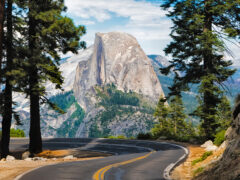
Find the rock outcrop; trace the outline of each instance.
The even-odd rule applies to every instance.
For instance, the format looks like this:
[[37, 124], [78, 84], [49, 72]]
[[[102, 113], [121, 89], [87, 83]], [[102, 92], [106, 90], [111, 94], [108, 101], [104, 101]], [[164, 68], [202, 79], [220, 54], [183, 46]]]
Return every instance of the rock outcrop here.
[[[43, 137], [103, 137], [109, 135], [118, 135], [135, 136], [140, 132], [147, 132], [152, 128], [155, 120], [153, 116], [154, 106], [163, 92], [161, 85], [152, 65], [152, 61], [147, 57], [134, 37], [126, 33], [113, 32], [109, 33], [97, 33], [95, 39], [94, 45], [84, 50], [80, 50], [78, 54], [68, 58], [63, 59], [60, 63], [60, 69], [64, 78], [64, 82], [63, 86], [64, 92], [60, 92], [59, 90], [55, 90], [52, 84], [46, 82], [46, 90], [51, 101], [58, 103], [63, 107], [66, 114], [62, 115], [52, 110], [47, 105], [41, 106], [41, 125]], [[24, 95], [16, 94], [14, 99], [19, 103], [15, 110], [19, 112], [24, 125], [16, 128], [24, 129], [25, 133], [28, 134], [29, 124], [29, 103]], [[116, 96], [114, 100], [117, 100], [119, 104], [109, 103], [102, 106], [101, 101], [109, 100], [110, 94], [104, 99], [96, 90], [97, 87], [106, 94], [105, 88], [109, 85], [114, 85], [113, 90]], [[131, 101], [133, 99], [135, 103]]]
[[240, 178], [240, 163], [239, 165], [240, 159], [240, 101], [235, 107], [233, 114], [234, 119], [233, 120], [232, 127], [230, 127], [225, 134], [227, 142], [226, 140], [227, 147], [223, 154], [221, 159], [215, 163], [211, 165], [211, 167], [203, 173], [199, 175], [199, 176], [194, 179], [199, 180], [210, 180], [208, 179], [215, 180], [239, 180]]
[[114, 84], [117, 88], [119, 90], [126, 92], [132, 91], [146, 96], [155, 101], [159, 99], [160, 95], [164, 94], [157, 76], [148, 57], [147, 57], [134, 37], [126, 33], [114, 32], [109, 33], [97, 33], [95, 39], [94, 48], [93, 53], [90, 59], [85, 61], [80, 62], [77, 68], [76, 73], [74, 85], [74, 93], [79, 103], [85, 110], [89, 110], [92, 104], [94, 104], [94, 100], [89, 100], [89, 98], [86, 98], [86, 94], [96, 85], [102, 86], [108, 84]]

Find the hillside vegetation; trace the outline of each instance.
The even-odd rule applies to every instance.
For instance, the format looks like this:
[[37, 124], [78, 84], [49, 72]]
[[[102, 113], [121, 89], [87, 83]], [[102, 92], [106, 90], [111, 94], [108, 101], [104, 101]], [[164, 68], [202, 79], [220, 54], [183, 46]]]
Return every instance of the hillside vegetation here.
[[[95, 89], [99, 103], [96, 106], [105, 108], [98, 115], [91, 120], [92, 122], [90, 128], [89, 137], [107, 137], [111, 135], [117, 136], [122, 134], [128, 137], [135, 136], [141, 131], [146, 132], [150, 130], [154, 125], [154, 119], [153, 115], [154, 111], [153, 105], [146, 99], [140, 95], [136, 93], [132, 92], [124, 92], [116, 89], [116, 88], [112, 83], [111, 85], [107, 85], [103, 87], [97, 86], [96, 85]], [[123, 126], [118, 128], [118, 130], [114, 132], [110, 126], [117, 126], [117, 124], [122, 124]]]

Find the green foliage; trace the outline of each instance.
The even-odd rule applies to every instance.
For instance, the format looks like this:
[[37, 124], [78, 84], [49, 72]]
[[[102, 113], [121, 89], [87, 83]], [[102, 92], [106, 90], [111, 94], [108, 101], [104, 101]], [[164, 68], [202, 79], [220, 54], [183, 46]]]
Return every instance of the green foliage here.
[[111, 139], [127, 139], [127, 137], [123, 135], [119, 135], [117, 136], [109, 136], [106, 138]]
[[225, 138], [225, 136], [226, 130], [222, 130], [215, 135], [214, 144], [218, 146], [219, 146], [224, 142]]
[[[10, 131], [10, 137], [25, 137], [25, 134], [23, 130], [11, 128]], [[2, 131], [0, 131], [0, 139], [2, 135]]]
[[240, 11], [240, 3], [236, 0], [223, 2], [211, 0], [207, 1], [194, 1], [184, 0], [180, 1], [164, 0], [162, 6], [165, 10], [169, 10], [168, 16], [172, 19], [173, 23], [172, 31], [170, 35], [173, 40], [165, 49], [165, 54], [171, 54], [173, 58], [169, 66], [161, 69], [163, 74], [169, 74], [172, 70], [175, 74], [174, 83], [169, 88], [171, 92], [169, 95], [180, 95], [182, 91], [188, 91], [190, 84], [200, 84], [199, 92], [202, 99], [201, 107], [197, 109], [200, 118], [202, 122], [202, 127], [204, 131], [204, 137], [207, 139], [213, 139], [219, 126], [217, 120], [217, 107], [221, 100], [222, 94], [219, 84], [221, 84], [234, 74], [235, 70], [228, 68], [233, 63], [225, 58], [224, 57], [224, 51], [229, 52], [224, 40], [229, 38], [236, 39], [240, 38], [240, 29], [239, 25], [240, 19], [238, 15]]
[[198, 174], [202, 173], [204, 171], [204, 167], [200, 167], [195, 170], [194, 171], [193, 175], [196, 176]]
[[95, 122], [90, 126], [89, 131], [89, 137], [91, 137], [95, 138], [104, 137], [101, 130], [99, 128], [96, 122]]
[[200, 158], [196, 159], [193, 161], [192, 162], [192, 166], [193, 166], [198, 163], [204, 161], [206, 159], [208, 159], [206, 158], [210, 156], [214, 153], [212, 151], [208, 151], [204, 153]]
[[108, 85], [102, 89], [104, 90], [102, 92], [98, 87], [94, 88], [97, 90], [98, 94], [98, 96], [102, 98], [102, 100], [100, 104], [104, 106], [107, 105], [124, 105], [139, 106], [139, 98], [138, 98], [136, 93], [132, 92], [123, 92], [119, 90], [117, 90], [114, 84], [110, 84], [112, 85]]
[[72, 91], [67, 92], [62, 94], [59, 94], [50, 98], [50, 102], [51, 101], [57, 105], [65, 111], [67, 111], [70, 107], [74, 105], [76, 109], [71, 115], [63, 124], [60, 128], [57, 129], [57, 136], [60, 137], [75, 137], [76, 132], [82, 121], [85, 115], [85, 113], [84, 111], [79, 105], [75, 99], [75, 98]]
[[[150, 130], [153, 126], [154, 122], [153, 119], [146, 116], [153, 114], [153, 109], [151, 105], [149, 105], [149, 101], [145, 99], [140, 95], [136, 93], [132, 92], [123, 92], [117, 89], [114, 84], [109, 84], [103, 87], [97, 86], [96, 85], [95, 89], [98, 100], [99, 103], [95, 105], [104, 107], [104, 110], [98, 113], [96, 117], [91, 120], [92, 123], [89, 130], [89, 137], [107, 137], [111, 134], [111, 130], [107, 126], [114, 120], [121, 119], [122, 117], [126, 118], [132, 116], [136, 111], [141, 113], [140, 119], [146, 123], [146, 128]], [[124, 132], [124, 136], [130, 137], [134, 135], [133, 132], [140, 131], [136, 128], [132, 127], [128, 131]]]
[[232, 117], [232, 112], [231, 108], [230, 103], [226, 96], [223, 96], [220, 103], [218, 104], [217, 109], [217, 114], [218, 122], [220, 126], [218, 130], [218, 131], [223, 130], [227, 130], [228, 127], [230, 127], [233, 118]]
[[186, 114], [184, 112], [184, 107], [181, 98], [182, 97], [176, 96], [170, 100], [170, 105], [168, 106], [163, 98], [160, 98], [160, 99], [155, 112], [154, 115], [158, 119], [159, 123], [154, 126], [151, 131], [154, 138], [157, 138], [162, 136], [167, 138], [168, 139], [173, 139], [179, 141], [188, 141], [195, 136], [195, 131], [191, 124], [186, 122], [186, 118], [187, 118]]
[[75, 101], [76, 103], [75, 97], [73, 95], [73, 91], [69, 91], [69, 92], [58, 94], [54, 96], [52, 96], [49, 100], [55, 104], [57, 104], [59, 108], [60, 108], [64, 111], [66, 111]]

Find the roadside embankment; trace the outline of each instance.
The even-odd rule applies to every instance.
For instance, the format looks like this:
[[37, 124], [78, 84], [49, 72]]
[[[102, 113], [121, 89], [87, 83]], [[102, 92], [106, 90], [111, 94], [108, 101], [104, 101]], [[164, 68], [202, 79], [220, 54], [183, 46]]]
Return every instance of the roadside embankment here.
[[171, 175], [172, 179], [177, 180], [190, 180], [192, 179], [200, 173], [204, 171], [211, 163], [215, 162], [220, 159], [225, 149], [225, 146], [221, 146], [215, 150], [211, 151], [208, 151], [208, 148], [195, 145], [188, 145], [189, 153], [189, 155], [185, 162], [180, 165], [174, 169]]
[[10, 157], [6, 159], [2, 159], [0, 162], [0, 179], [9, 180], [13, 180], [18, 176], [23, 173], [31, 170], [37, 168], [48, 165], [66, 162], [75, 161], [81, 161], [102, 158], [106, 156], [109, 156], [110, 154], [88, 151], [77, 151], [73, 149], [73, 150], [69, 149], [71, 150], [57, 150], [53, 151], [49, 150], [46, 150], [32, 158], [27, 158], [23, 160], [18, 159], [14, 159], [13, 157], [20, 158], [20, 152], [13, 152]]

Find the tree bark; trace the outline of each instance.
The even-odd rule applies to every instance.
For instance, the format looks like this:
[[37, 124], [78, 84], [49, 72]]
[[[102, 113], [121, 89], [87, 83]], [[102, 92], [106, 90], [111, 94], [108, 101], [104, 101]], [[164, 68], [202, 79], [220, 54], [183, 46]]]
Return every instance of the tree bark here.
[[2, 127], [2, 131], [1, 154], [1, 158], [5, 158], [9, 153], [10, 131], [12, 118], [12, 87], [11, 82], [12, 76], [10, 72], [11, 72], [13, 63], [13, 59], [12, 55], [13, 53], [12, 49], [13, 51], [12, 45], [13, 47], [12, 41], [13, 37], [12, 26], [12, 0], [8, 0], [7, 3], [7, 40], [6, 44], [7, 50], [7, 60], [6, 69], [8, 73], [6, 76], [6, 83], [4, 93], [4, 102]]
[[37, 61], [35, 57], [38, 55], [37, 47], [36, 30], [37, 21], [36, 20], [33, 16], [32, 12], [34, 7], [35, 0], [29, 0], [29, 43], [30, 55], [29, 59], [31, 65], [29, 69], [29, 77], [30, 97], [30, 125], [29, 138], [30, 136], [29, 149], [30, 153], [34, 154], [38, 153], [42, 151], [42, 140], [41, 136], [40, 117], [40, 106], [39, 101], [40, 99], [38, 81], [39, 81], [37, 65]]
[[[215, 114], [215, 112], [213, 112], [216, 107], [216, 102], [213, 102], [214, 96], [211, 92], [207, 91], [204, 91], [203, 96], [203, 108], [204, 114], [206, 114], [208, 115], [207, 119], [206, 116], [203, 123], [206, 139], [209, 140], [213, 140], [214, 138], [213, 134], [214, 130], [214, 127], [211, 125], [216, 122], [215, 121], [215, 120], [211, 115]], [[212, 74], [211, 70], [214, 65], [212, 60], [213, 54], [212, 49], [213, 45], [209, 43], [204, 45], [210, 48], [206, 50], [208, 51], [205, 51], [203, 56], [204, 60], [204, 66], [205, 76], [209, 75], [207, 74]], [[205, 0], [205, 13], [204, 26], [203, 33], [207, 33], [212, 31], [212, 15], [209, 11], [210, 7], [209, 8], [208, 0]], [[212, 80], [211, 83], [211, 87], [215, 86], [214, 85], [214, 83]], [[204, 87], [204, 89], [208, 89], [210, 87]]]
[[[4, 32], [3, 28], [4, 24], [4, 18], [5, 4], [5, 0], [0, 0], [0, 87], [1, 87], [2, 73], [2, 65], [3, 49], [3, 40]], [[0, 89], [1, 91], [1, 88]]]
[[38, 79], [36, 78], [37, 76], [36, 70], [34, 70], [31, 72], [30, 81], [31, 82], [30, 87], [31, 90], [30, 95], [30, 127], [29, 138], [30, 136], [29, 149], [30, 153], [35, 154], [40, 153], [42, 150], [42, 140], [41, 136], [40, 117], [40, 111], [39, 96], [38, 92], [35, 91], [31, 89], [32, 88], [36, 87]]

